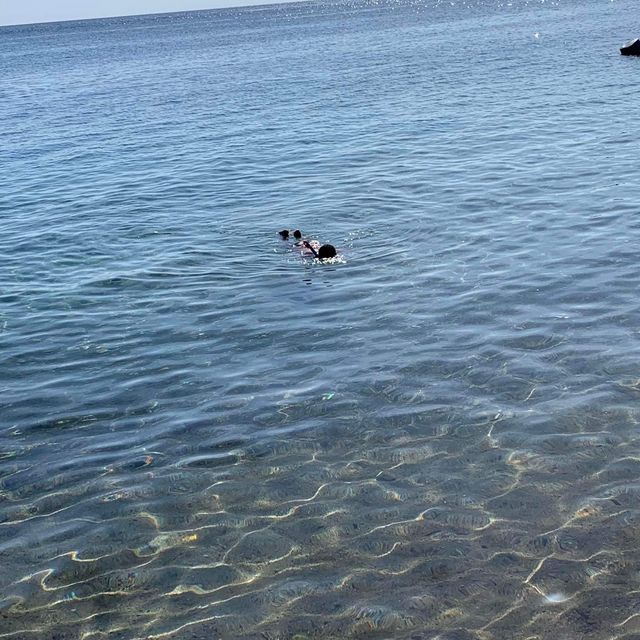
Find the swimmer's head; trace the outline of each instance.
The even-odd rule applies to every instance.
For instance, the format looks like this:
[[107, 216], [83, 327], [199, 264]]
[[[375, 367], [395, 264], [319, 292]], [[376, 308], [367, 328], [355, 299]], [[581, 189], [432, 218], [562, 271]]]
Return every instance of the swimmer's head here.
[[337, 252], [334, 246], [330, 244], [325, 244], [320, 247], [317, 254], [319, 259], [323, 259], [332, 258], [336, 256]]
[[301, 231], [296, 229], [293, 233], [293, 235], [296, 240], [300, 240], [302, 237]]
[[281, 237], [283, 240], [287, 240], [289, 237], [289, 231], [285, 229], [278, 232]]

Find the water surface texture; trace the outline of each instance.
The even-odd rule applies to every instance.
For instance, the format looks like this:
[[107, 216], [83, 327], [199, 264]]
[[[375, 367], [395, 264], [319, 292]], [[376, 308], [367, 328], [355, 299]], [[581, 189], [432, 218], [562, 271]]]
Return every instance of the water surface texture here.
[[[637, 178], [639, 61], [618, 55], [637, 20], [637, 0], [418, 2], [321, 2], [0, 29], [0, 640], [251, 639], [555, 640], [640, 638], [640, 183]], [[284, 226], [337, 246], [342, 258], [337, 264], [318, 265], [276, 237]]]

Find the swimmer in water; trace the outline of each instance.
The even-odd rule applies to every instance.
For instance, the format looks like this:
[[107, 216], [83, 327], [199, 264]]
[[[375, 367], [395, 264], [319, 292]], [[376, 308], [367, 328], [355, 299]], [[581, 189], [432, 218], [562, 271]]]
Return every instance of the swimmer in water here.
[[320, 243], [314, 240], [310, 241], [303, 239], [302, 232], [298, 229], [294, 230], [292, 235], [289, 230], [284, 229], [278, 232], [282, 240], [291, 240], [291, 234], [296, 241], [294, 246], [307, 249], [316, 259], [321, 260], [330, 259], [336, 257], [337, 252], [334, 246], [330, 244], [320, 245]]
[[317, 250], [312, 244], [307, 241], [303, 241], [303, 245], [312, 252], [315, 258], [319, 260], [323, 260], [333, 258], [338, 254], [334, 246], [330, 244], [325, 244], [320, 246]]

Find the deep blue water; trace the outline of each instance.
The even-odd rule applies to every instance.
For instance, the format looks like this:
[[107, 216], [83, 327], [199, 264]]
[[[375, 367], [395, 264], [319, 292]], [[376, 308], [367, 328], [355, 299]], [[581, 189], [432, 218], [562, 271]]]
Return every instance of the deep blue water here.
[[[414, 640], [640, 638], [640, 299], [640, 198], [637, 101], [640, 60], [620, 57], [618, 47], [636, 34], [637, 2], [600, 0], [421, 2], [324, 2], [0, 28], [0, 639], [42, 640], [401, 638]], [[307, 237], [337, 245], [340, 261], [319, 265], [276, 236], [280, 228], [301, 228]]]

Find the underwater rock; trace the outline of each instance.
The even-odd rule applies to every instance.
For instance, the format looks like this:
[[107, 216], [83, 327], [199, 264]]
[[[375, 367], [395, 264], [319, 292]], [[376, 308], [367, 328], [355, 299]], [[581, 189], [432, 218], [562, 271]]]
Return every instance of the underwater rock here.
[[636, 39], [624, 45], [620, 50], [622, 55], [631, 56], [631, 55], [636, 56], [640, 56], [640, 39]]

